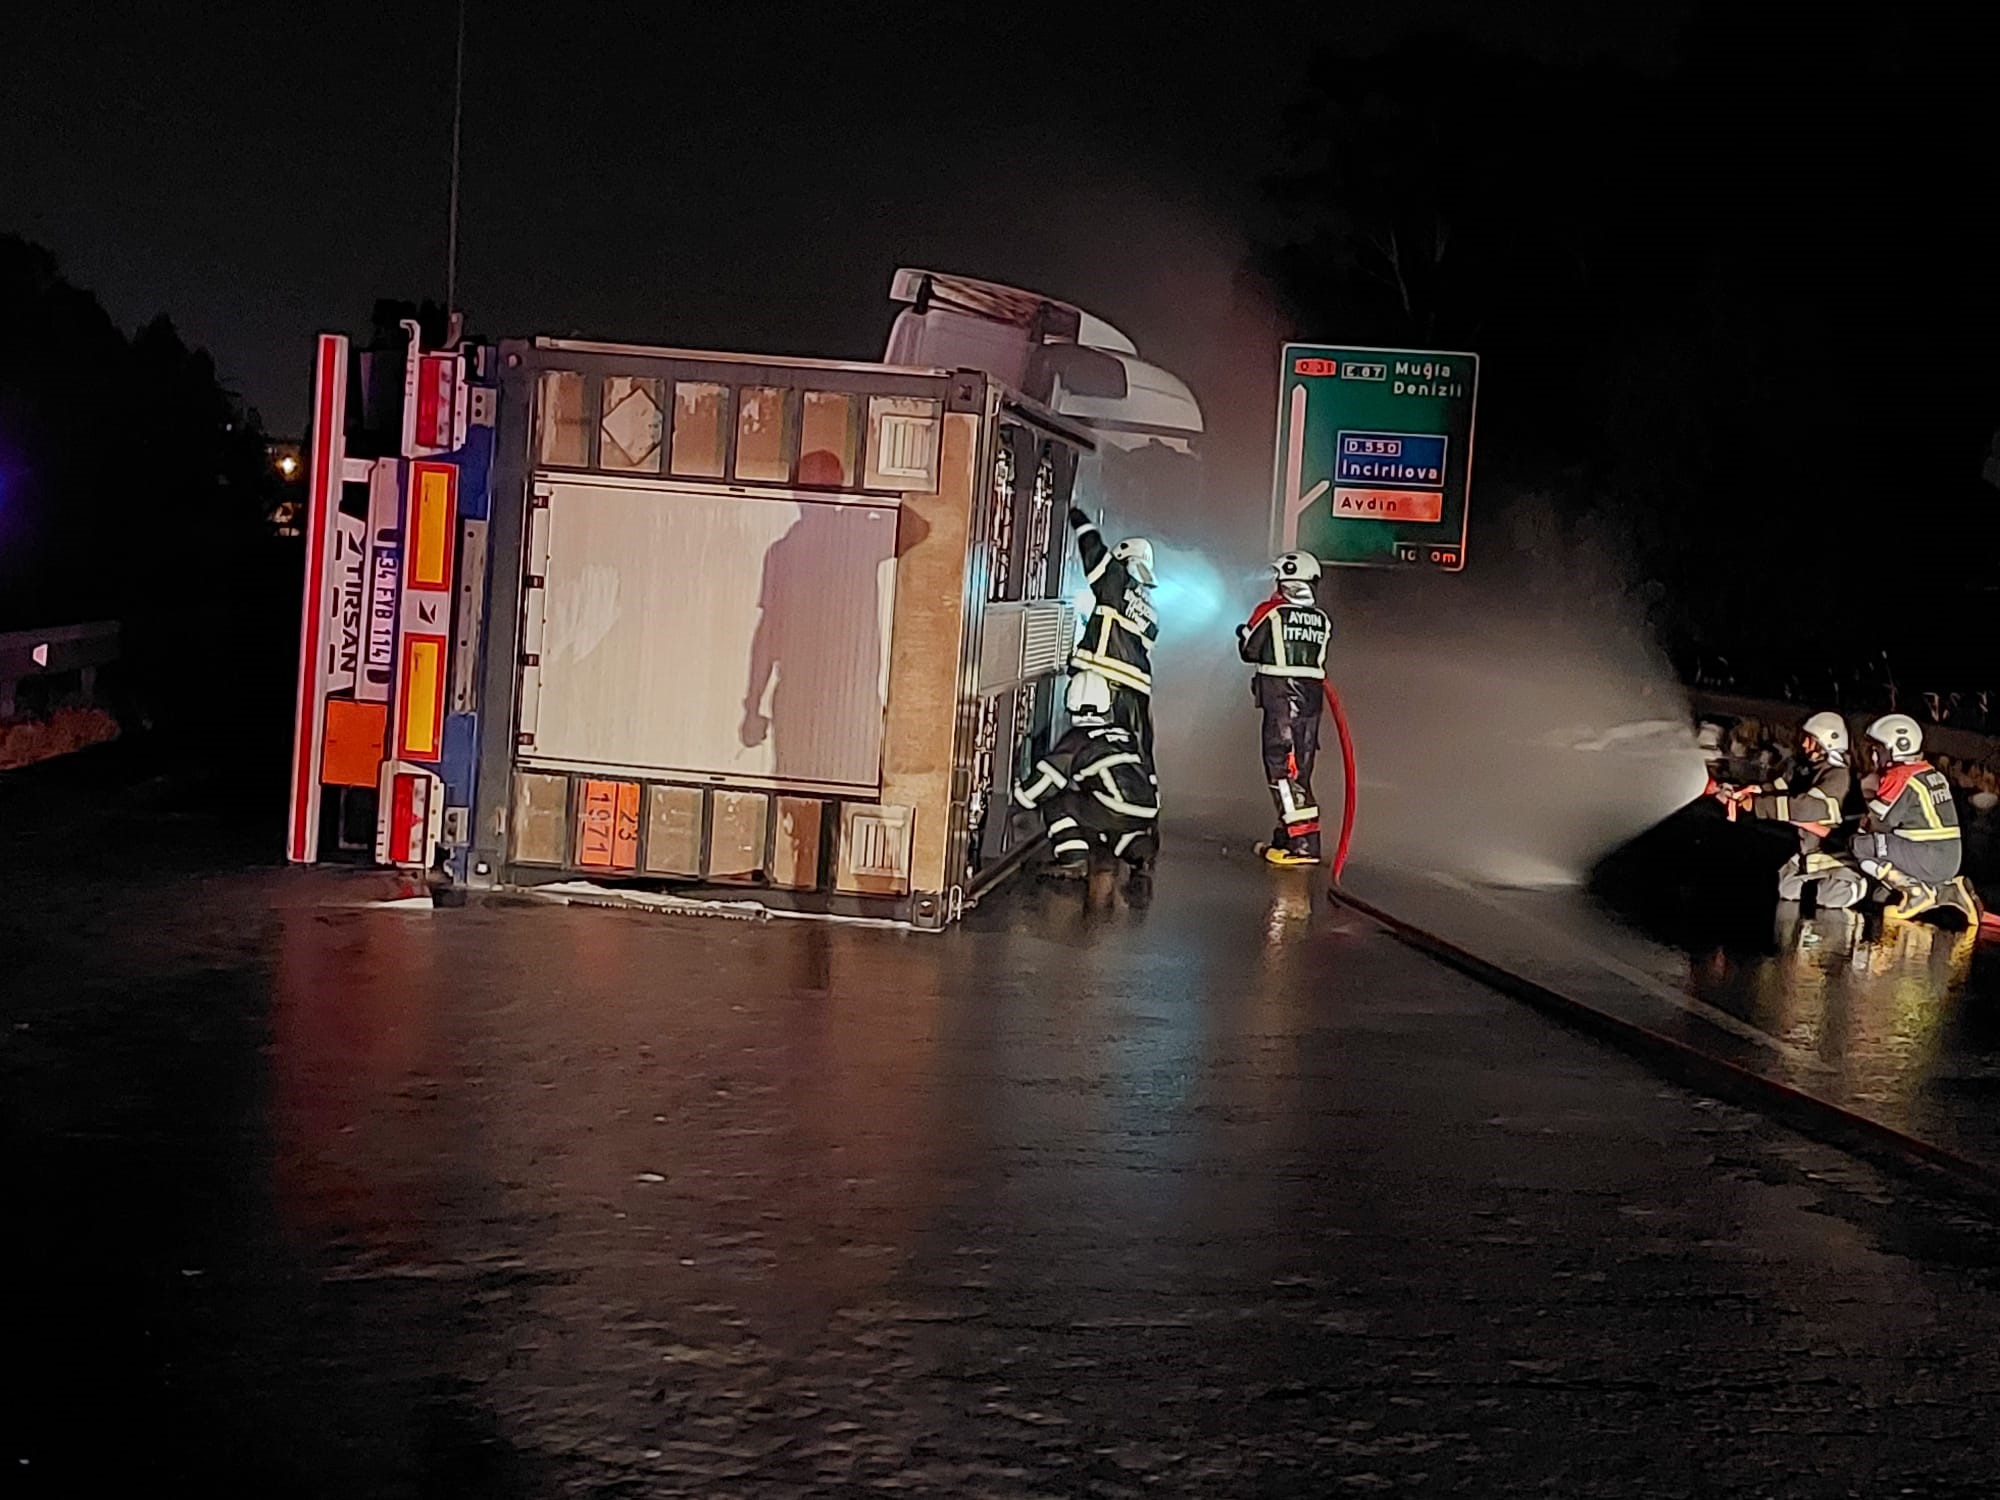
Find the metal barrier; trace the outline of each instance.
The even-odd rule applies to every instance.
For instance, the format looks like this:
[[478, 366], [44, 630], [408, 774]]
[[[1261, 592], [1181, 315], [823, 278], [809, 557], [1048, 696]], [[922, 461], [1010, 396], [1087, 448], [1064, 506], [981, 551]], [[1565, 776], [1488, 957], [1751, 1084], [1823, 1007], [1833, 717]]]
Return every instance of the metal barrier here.
[[76, 677], [78, 694], [88, 701], [94, 694], [97, 668], [116, 662], [120, 654], [120, 623], [115, 621], [103, 621], [0, 634], [0, 721], [15, 716], [17, 689], [24, 683], [70, 675]]

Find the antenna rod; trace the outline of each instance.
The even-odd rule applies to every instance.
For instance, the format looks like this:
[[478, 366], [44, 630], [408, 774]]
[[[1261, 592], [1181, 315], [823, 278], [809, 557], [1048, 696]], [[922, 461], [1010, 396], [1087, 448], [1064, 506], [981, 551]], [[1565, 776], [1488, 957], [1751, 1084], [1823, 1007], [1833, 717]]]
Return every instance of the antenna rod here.
[[458, 255], [458, 234], [462, 106], [463, 97], [466, 0], [459, 0], [457, 11], [457, 27], [448, 224], [446, 315], [456, 311], [456, 283]]

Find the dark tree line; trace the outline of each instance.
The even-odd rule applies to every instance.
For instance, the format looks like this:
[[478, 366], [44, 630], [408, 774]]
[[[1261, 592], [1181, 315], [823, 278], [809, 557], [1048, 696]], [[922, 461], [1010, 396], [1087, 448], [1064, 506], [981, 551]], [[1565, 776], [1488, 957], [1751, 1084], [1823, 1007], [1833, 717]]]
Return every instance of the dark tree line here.
[[1980, 475], [2000, 417], [2000, 217], [1993, 209], [2000, 141], [1990, 97], [1993, 26], [1974, 9], [1920, 3], [1859, 25], [1777, 7], [1703, 6], [1692, 19], [1673, 70], [1655, 77], [1608, 65], [1561, 68], [1434, 42], [1371, 57], [1323, 55], [1293, 110], [1288, 167], [1271, 185], [1272, 224], [1263, 261], [1299, 327], [1338, 341], [1478, 350], [1483, 359], [1477, 484], [1489, 537], [1505, 536], [1492, 503], [1514, 493], [1553, 502], [1568, 525], [1617, 538], [1658, 627], [1687, 670], [1726, 655], [1765, 689], [1773, 676], [1881, 675], [1882, 651], [1906, 688], [2000, 686], [1990, 639], [2000, 597], [2000, 496]]
[[17, 237], [0, 236], [0, 587], [0, 631], [110, 617], [124, 622], [125, 685], [134, 709], [164, 724], [214, 722], [216, 693], [226, 691], [240, 710], [247, 678], [279, 698], [289, 681], [283, 663], [295, 630], [284, 600], [296, 596], [296, 557], [275, 544], [266, 520], [277, 493], [258, 416], [221, 384], [210, 356], [189, 346], [164, 316], [126, 336], [91, 294], [69, 283], [48, 251]]

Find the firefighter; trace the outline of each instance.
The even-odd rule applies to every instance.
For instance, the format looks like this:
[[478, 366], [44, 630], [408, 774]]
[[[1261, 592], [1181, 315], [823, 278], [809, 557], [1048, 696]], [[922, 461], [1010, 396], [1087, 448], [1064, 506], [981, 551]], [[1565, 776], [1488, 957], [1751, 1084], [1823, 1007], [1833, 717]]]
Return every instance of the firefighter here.
[[1151, 650], [1159, 634], [1156, 615], [1147, 593], [1155, 584], [1153, 547], [1149, 540], [1133, 536], [1107, 548], [1097, 527], [1081, 509], [1072, 506], [1068, 514], [1095, 604], [1073, 658], [1076, 668], [1100, 675], [1111, 685], [1113, 721], [1136, 734], [1149, 760], [1153, 749]]
[[1312, 774], [1318, 743], [1331, 621], [1316, 601], [1315, 589], [1322, 567], [1312, 554], [1293, 551], [1279, 556], [1272, 565], [1277, 589], [1238, 630], [1239, 654], [1254, 667], [1252, 693], [1263, 714], [1262, 751], [1264, 768], [1280, 818], [1268, 844], [1260, 846], [1266, 862], [1283, 866], [1316, 864], [1320, 856], [1320, 824], [1312, 790]]
[[1959, 873], [1963, 853], [1958, 815], [1949, 781], [1922, 758], [1922, 730], [1908, 715], [1893, 713], [1874, 720], [1864, 735], [1872, 766], [1879, 777], [1852, 847], [1860, 869], [1897, 898], [1889, 912], [1900, 917], [1914, 917], [1942, 908], [1955, 909], [1972, 923], [1979, 922], [1979, 909], [1971, 889]]
[[1124, 862], [1140, 878], [1149, 872], [1157, 850], [1158, 786], [1149, 755], [1133, 730], [1113, 722], [1113, 688], [1102, 675], [1086, 671], [1072, 676], [1065, 696], [1071, 727], [1036, 764], [1028, 780], [1015, 787], [1013, 797], [1019, 807], [1041, 811], [1058, 873], [1086, 873], [1093, 853]]
[[1819, 712], [1807, 718], [1800, 728], [1800, 748], [1804, 769], [1765, 785], [1718, 790], [1717, 798], [1759, 818], [1790, 824], [1796, 829], [1800, 850], [1779, 869], [1778, 890], [1780, 901], [1799, 902], [1808, 886], [1817, 884], [1816, 905], [1838, 910], [1854, 906], [1866, 895], [1866, 881], [1849, 861], [1843, 860], [1826, 846], [1841, 830], [1854, 780], [1848, 764], [1849, 738], [1845, 722], [1834, 712]]

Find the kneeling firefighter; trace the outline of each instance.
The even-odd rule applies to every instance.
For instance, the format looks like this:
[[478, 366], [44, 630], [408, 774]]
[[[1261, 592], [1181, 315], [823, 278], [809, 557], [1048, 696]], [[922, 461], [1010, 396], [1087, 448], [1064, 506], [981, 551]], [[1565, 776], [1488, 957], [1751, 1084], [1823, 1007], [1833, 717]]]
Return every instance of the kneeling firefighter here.
[[1157, 850], [1158, 789], [1150, 755], [1133, 730], [1111, 722], [1113, 695], [1107, 680], [1093, 672], [1079, 672], [1071, 679], [1065, 696], [1071, 727], [1036, 764], [1030, 778], [1013, 790], [1014, 801], [1023, 808], [1040, 809], [1059, 871], [1083, 872], [1093, 852], [1121, 860], [1138, 872], [1149, 869]]
[[1968, 884], [1960, 874], [1962, 846], [1958, 814], [1949, 781], [1922, 758], [1922, 730], [1909, 715], [1890, 714], [1877, 719], [1864, 733], [1872, 768], [1879, 777], [1852, 848], [1860, 869], [1896, 896], [1893, 914], [1912, 918], [1940, 908], [1953, 908], [1977, 925], [1980, 909]]
[[1115, 722], [1135, 733], [1150, 758], [1153, 745], [1151, 706], [1152, 678], [1151, 650], [1158, 637], [1158, 621], [1147, 593], [1155, 584], [1153, 547], [1147, 539], [1132, 536], [1108, 548], [1096, 526], [1081, 509], [1072, 506], [1069, 516], [1094, 602], [1093, 611], [1072, 657], [1076, 668], [1102, 676], [1113, 691], [1112, 716]]
[[1317, 606], [1315, 589], [1322, 567], [1313, 555], [1297, 551], [1283, 554], [1273, 564], [1277, 592], [1258, 606], [1247, 623], [1238, 628], [1239, 655], [1254, 667], [1252, 693], [1262, 712], [1262, 758], [1280, 820], [1262, 854], [1268, 863], [1280, 865], [1316, 865], [1320, 856], [1320, 820], [1312, 789], [1331, 628], [1330, 618]]
[[1818, 712], [1806, 719], [1799, 730], [1803, 769], [1766, 785], [1717, 789], [1716, 797], [1759, 818], [1791, 824], [1797, 831], [1800, 850], [1779, 869], [1778, 892], [1781, 901], [1801, 901], [1808, 886], [1817, 885], [1816, 903], [1823, 908], [1840, 909], [1855, 906], [1866, 894], [1866, 881], [1853, 865], [1826, 847], [1840, 833], [1854, 780], [1848, 764], [1849, 738], [1845, 722], [1836, 713]]

